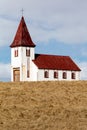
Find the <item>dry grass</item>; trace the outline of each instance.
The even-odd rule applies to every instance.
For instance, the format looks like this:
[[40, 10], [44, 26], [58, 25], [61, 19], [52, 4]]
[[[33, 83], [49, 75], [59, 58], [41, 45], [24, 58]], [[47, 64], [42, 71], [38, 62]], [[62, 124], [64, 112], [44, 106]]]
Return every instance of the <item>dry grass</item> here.
[[1, 82], [0, 85], [0, 130], [87, 130], [87, 81], [79, 81], [77, 82], [30, 82], [10, 83], [5, 83]]

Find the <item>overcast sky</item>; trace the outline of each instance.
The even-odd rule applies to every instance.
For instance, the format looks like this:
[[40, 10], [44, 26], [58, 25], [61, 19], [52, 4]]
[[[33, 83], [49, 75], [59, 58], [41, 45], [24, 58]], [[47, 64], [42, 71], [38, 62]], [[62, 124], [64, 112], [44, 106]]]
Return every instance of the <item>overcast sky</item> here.
[[36, 45], [36, 53], [45, 53], [49, 54], [66, 55], [70, 56], [78, 65], [81, 69], [82, 70], [81, 75], [81, 79], [87, 79], [87, 0], [36, 0], [14, 0], [16, 1], [8, 0], [4, 0], [0, 1], [0, 80], [5, 81], [9, 81], [10, 79], [10, 49], [9, 47], [12, 42], [18, 27], [22, 14], [21, 9], [23, 8], [24, 10], [23, 15], [25, 19], [28, 29], [31, 35], [33, 41]]

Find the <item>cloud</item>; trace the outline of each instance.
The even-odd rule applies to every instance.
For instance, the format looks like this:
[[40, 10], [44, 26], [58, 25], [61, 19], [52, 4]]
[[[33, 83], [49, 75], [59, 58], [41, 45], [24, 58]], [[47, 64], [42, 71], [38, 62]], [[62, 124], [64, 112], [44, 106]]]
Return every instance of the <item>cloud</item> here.
[[85, 45], [81, 50], [81, 55], [85, 57], [87, 60], [87, 49]]
[[12, 39], [14, 34], [15, 34], [14, 29], [16, 31], [17, 26], [16, 25], [17, 22], [10, 20], [11, 19], [0, 18], [0, 46], [3, 46], [7, 44], [8, 45], [10, 45], [12, 41], [10, 41], [14, 39]]
[[5, 80], [3, 81], [8, 80], [10, 80], [11, 76], [10, 71], [10, 64], [8, 64], [0, 63], [0, 81]]
[[86, 15], [87, 9], [87, 1], [85, 0], [65, 0], [54, 0], [43, 0], [45, 1], [37, 0], [31, 0], [33, 1], [27, 0], [18, 0], [13, 1], [11, 0], [4, 0], [0, 2], [0, 35], [1, 33], [0, 38], [1, 45], [10, 44], [7, 42], [11, 42], [14, 35], [15, 35], [14, 32], [16, 33], [17, 26], [19, 23], [19, 22], [21, 15], [21, 9], [24, 8], [24, 13], [25, 19], [27, 23], [28, 29], [30, 30], [30, 34], [32, 34], [32, 37], [34, 41], [39, 42], [48, 42], [52, 39], [54, 39], [57, 41], [63, 42], [67, 44], [74, 44], [78, 43], [79, 44], [87, 42], [87, 19]]

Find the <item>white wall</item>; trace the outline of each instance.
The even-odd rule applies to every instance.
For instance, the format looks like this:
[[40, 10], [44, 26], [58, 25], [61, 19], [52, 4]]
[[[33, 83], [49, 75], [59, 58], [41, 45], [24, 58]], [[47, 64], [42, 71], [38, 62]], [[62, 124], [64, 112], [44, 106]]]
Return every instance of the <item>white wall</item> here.
[[30, 77], [29, 81], [37, 81], [37, 79], [38, 69], [36, 65], [31, 61], [31, 68], [30, 73], [31, 77]]
[[[26, 81], [30, 79], [28, 78], [27, 77], [27, 59], [29, 59], [30, 63], [30, 67], [31, 65], [32, 67], [31, 62], [34, 58], [34, 48], [24, 47], [13, 47], [15, 48], [11, 48], [11, 81], [13, 81], [13, 70], [14, 68], [18, 68], [19, 66], [20, 70], [20, 81]], [[30, 57], [27, 57], [26, 54], [26, 48], [29, 49], [30, 49]], [[15, 57], [14, 55], [14, 51], [17, 50], [18, 48], [18, 57]], [[31, 69], [30, 70], [31, 72]]]
[[[58, 70], [58, 78], [54, 78], [54, 70], [49, 70], [49, 78], [44, 78], [44, 69], [40, 69], [38, 70], [37, 79], [39, 81], [45, 81], [54, 80], [52, 81], [61, 80], [66, 80], [64, 81], [68, 80], [66, 81], [76, 80], [80, 80], [80, 72], [76, 71], [66, 71]], [[63, 72], [66, 72], [67, 74], [67, 79], [63, 79], [62, 76]], [[74, 72], [76, 76], [76, 78], [75, 79], [71, 79], [71, 73]]]

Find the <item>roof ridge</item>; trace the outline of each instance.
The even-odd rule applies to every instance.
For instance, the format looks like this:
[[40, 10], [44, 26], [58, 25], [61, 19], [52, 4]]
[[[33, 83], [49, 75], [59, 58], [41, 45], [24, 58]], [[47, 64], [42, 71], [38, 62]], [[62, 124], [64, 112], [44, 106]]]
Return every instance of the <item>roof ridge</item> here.
[[67, 55], [66, 56], [62, 55], [52, 54], [43, 54], [35, 53], [35, 55], [39, 55], [48, 56], [56, 56], [60, 57], [58, 56], [63, 57], [71, 57]]

